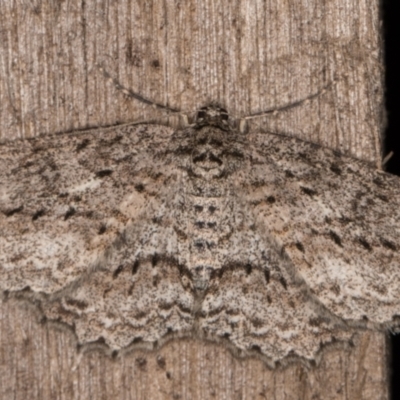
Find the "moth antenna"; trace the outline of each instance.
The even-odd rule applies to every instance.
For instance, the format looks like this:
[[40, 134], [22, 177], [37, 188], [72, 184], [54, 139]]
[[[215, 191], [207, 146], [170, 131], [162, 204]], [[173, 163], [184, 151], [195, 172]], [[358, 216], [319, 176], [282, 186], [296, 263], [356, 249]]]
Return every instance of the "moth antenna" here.
[[382, 169], [383, 170], [386, 165], [392, 157], [393, 157], [394, 153], [393, 151], [390, 151], [383, 159], [381, 163], [380, 169]]
[[106, 80], [111, 82], [115, 87], [116, 89], [121, 91], [125, 95], [128, 97], [133, 98], [143, 103], [151, 106], [155, 108], [161, 109], [167, 111], [168, 113], [172, 113], [183, 114], [180, 110], [175, 109], [163, 104], [158, 103], [148, 99], [129, 89], [123, 86], [118, 80], [114, 78], [106, 71], [102, 65], [96, 64], [97, 67], [106, 79]]
[[268, 114], [275, 113], [293, 108], [298, 106], [321, 95], [322, 94], [333, 84], [331, 83], [330, 83], [324, 87], [317, 92], [297, 101], [280, 106], [280, 107], [268, 109], [242, 118], [242, 120], [248, 120], [263, 116]]

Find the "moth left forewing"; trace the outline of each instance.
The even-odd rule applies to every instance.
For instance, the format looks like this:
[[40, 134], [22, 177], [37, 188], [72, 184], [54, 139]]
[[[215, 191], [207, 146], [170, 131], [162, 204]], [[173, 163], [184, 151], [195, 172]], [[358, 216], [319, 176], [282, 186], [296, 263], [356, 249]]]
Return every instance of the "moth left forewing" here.
[[180, 196], [180, 171], [168, 154], [172, 130], [161, 126], [141, 125], [25, 141], [3, 145], [2, 151], [8, 161], [2, 165], [1, 223], [5, 227], [0, 237], [1, 289], [13, 292], [28, 288], [42, 300], [41, 309], [45, 317], [73, 326], [79, 342], [84, 344], [101, 341], [116, 351], [132, 344], [153, 346], [155, 342], [177, 333], [182, 334], [192, 326], [192, 296], [182, 284], [178, 256], [178, 243], [171, 221]]
[[341, 318], [358, 321], [369, 321], [373, 324], [391, 324], [394, 316], [400, 312], [400, 258], [398, 250], [400, 243], [400, 179], [376, 170], [368, 164], [313, 144], [286, 137], [253, 134], [250, 138], [254, 155], [259, 161], [257, 166], [252, 170], [247, 187], [248, 200], [254, 205], [254, 212], [258, 223], [274, 236], [282, 249], [288, 256], [311, 290], [327, 308]]
[[158, 147], [169, 140], [172, 131], [168, 128], [142, 125], [92, 131], [5, 143], [1, 145], [0, 172], [1, 185], [0, 214], [2, 230], [0, 238], [0, 262], [2, 270], [2, 289], [14, 291], [28, 287], [33, 291], [53, 293], [75, 280], [92, 265], [125, 227], [128, 222], [137, 218], [150, 200], [157, 192], [157, 185], [162, 176], [148, 173], [153, 169], [161, 169], [155, 160]]

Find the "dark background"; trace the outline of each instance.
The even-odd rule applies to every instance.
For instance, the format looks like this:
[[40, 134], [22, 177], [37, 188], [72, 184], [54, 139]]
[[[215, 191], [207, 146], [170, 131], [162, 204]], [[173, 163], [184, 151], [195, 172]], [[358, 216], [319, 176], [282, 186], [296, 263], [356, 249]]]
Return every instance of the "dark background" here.
[[[386, 91], [385, 95], [386, 99], [387, 125], [385, 132], [384, 150], [387, 155], [391, 150], [394, 154], [387, 164], [385, 169], [389, 172], [400, 176], [400, 115], [399, 111], [400, 81], [398, 75], [400, 75], [400, 22], [399, 18], [400, 4], [400, 0], [383, 0], [384, 40], [386, 72]], [[391, 400], [400, 400], [400, 334], [390, 336], [392, 349], [391, 356]]]

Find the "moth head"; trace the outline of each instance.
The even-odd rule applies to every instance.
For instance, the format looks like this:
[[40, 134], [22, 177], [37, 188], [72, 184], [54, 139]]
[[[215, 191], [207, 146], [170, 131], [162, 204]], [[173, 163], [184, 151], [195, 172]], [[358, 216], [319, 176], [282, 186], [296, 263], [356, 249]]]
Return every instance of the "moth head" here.
[[215, 126], [221, 129], [226, 130], [230, 129], [229, 122], [229, 115], [226, 109], [216, 105], [211, 105], [200, 108], [197, 112], [195, 119], [195, 126], [199, 128], [206, 126]]

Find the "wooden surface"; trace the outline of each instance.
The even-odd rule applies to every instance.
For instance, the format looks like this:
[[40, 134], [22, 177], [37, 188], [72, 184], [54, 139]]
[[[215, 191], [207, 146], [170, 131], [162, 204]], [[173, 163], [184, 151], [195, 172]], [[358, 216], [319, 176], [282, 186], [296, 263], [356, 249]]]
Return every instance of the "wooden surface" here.
[[[0, 2], [0, 139], [12, 139], [143, 120], [163, 122], [165, 114], [131, 99], [127, 99], [106, 80], [95, 65], [101, 64], [124, 85], [153, 100], [187, 112], [191, 117], [196, 108], [217, 101], [237, 118], [299, 100], [326, 88], [323, 94], [296, 108], [252, 121], [250, 129], [287, 133], [348, 152], [355, 156], [380, 163], [383, 96], [382, 58], [378, 1], [356, 0], [239, 1], [213, 0], [162, 1], [46, 0], [5, 0]], [[210, 399], [388, 399], [387, 349], [385, 335], [363, 332], [351, 348], [325, 349], [317, 367], [307, 368], [299, 363], [280, 370], [271, 371], [257, 359], [238, 360], [222, 346], [191, 340], [170, 342], [154, 353], [135, 352], [112, 360], [97, 350], [87, 354], [78, 354], [72, 332], [37, 323], [40, 318], [33, 308], [9, 301], [2, 305], [0, 324], [0, 398], [9, 399]], [[175, 125], [177, 118], [168, 121]]]

